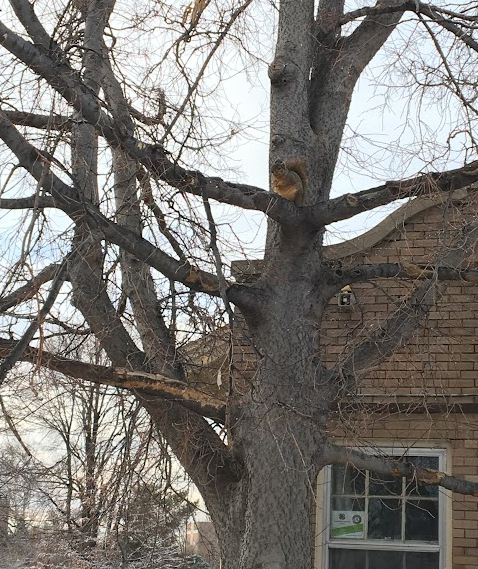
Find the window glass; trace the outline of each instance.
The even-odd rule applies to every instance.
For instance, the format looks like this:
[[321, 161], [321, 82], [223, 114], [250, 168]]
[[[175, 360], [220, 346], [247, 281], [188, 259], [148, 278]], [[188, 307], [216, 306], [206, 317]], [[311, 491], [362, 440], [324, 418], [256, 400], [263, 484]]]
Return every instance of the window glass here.
[[376, 474], [371, 472], [370, 475], [369, 490], [369, 494], [379, 496], [402, 495], [402, 478], [398, 478], [391, 475]]
[[406, 565], [405, 569], [437, 569], [439, 566], [439, 553], [435, 552], [420, 553], [414, 552], [406, 552]]
[[439, 553], [435, 552], [384, 551], [344, 549], [331, 549], [330, 554], [331, 566], [334, 569], [437, 569], [439, 566]]
[[385, 539], [392, 540], [401, 539], [402, 513], [401, 500], [373, 498], [370, 498], [369, 502], [368, 517], [368, 539]]
[[438, 542], [438, 501], [424, 500], [411, 500], [406, 502], [405, 515], [405, 540], [431, 541]]
[[365, 472], [358, 470], [351, 466], [344, 467], [342, 466], [334, 466], [332, 473], [332, 494], [345, 495], [363, 495], [365, 492]]
[[355, 498], [343, 497], [345, 498], [334, 497], [332, 500], [332, 511], [365, 511], [365, 498]]
[[330, 549], [330, 559], [332, 569], [366, 569], [366, 551], [344, 549]]
[[[437, 486], [418, 484], [417, 480], [412, 480], [360, 470], [350, 467], [334, 466], [330, 468], [331, 481], [329, 493], [328, 569], [440, 569], [439, 517], [440, 513], [439, 502], [441, 495]], [[418, 468], [440, 469], [438, 450], [436, 455], [404, 456], [403, 460], [410, 462]]]
[[[438, 486], [420, 484], [415, 480], [407, 481], [407, 494], [412, 496], [437, 497], [439, 489]], [[427, 468], [437, 470], [439, 469], [439, 462], [438, 457], [430, 457], [419, 456], [415, 457], [410, 457], [406, 460], [419, 468]]]
[[368, 565], [367, 569], [403, 569], [404, 552], [376, 551], [367, 551]]

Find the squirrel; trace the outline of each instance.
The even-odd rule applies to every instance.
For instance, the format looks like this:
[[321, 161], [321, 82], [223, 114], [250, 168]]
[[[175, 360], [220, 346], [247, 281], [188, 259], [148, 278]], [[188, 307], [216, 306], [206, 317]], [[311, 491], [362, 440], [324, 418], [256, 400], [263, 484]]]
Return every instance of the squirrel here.
[[304, 196], [308, 181], [305, 163], [301, 158], [291, 158], [284, 161], [280, 160], [276, 160], [272, 166], [271, 171], [272, 174], [271, 179], [272, 191], [286, 199], [292, 201], [299, 206], [303, 205]]

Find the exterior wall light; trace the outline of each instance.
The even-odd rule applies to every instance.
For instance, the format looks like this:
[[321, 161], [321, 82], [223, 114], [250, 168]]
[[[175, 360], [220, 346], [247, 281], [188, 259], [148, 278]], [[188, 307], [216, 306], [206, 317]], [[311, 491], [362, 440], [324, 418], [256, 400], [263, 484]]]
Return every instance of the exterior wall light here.
[[344, 310], [352, 310], [354, 305], [356, 302], [356, 298], [350, 286], [348, 285], [343, 287], [339, 293], [338, 298], [338, 305], [339, 309]]

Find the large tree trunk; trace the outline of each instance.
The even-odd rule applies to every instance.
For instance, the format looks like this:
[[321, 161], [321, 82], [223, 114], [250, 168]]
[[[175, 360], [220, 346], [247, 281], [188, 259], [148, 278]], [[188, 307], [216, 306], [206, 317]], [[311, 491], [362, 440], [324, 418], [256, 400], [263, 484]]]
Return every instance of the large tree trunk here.
[[[261, 314], [246, 314], [250, 334], [261, 358], [248, 399], [232, 427], [231, 443], [234, 454], [243, 466], [241, 481], [232, 489], [229, 514], [224, 526], [216, 522], [218, 533], [222, 538], [225, 567], [229, 569], [310, 569], [312, 556], [312, 540], [310, 528], [317, 474], [324, 463], [321, 459], [326, 438], [325, 431], [326, 416], [331, 393], [327, 375], [318, 358], [318, 332], [317, 327], [324, 302], [317, 302], [315, 292], [320, 280], [313, 285], [305, 277], [301, 269], [308, 266], [307, 258], [296, 254], [291, 257], [297, 260], [290, 272], [272, 270], [276, 263], [271, 263], [262, 278], [262, 294], [268, 299]], [[293, 243], [286, 240], [286, 250]], [[323, 282], [322, 291], [327, 289]]]
[[[222, 551], [225, 569], [310, 569], [312, 556], [312, 537], [310, 531], [304, 531], [304, 527], [309, 529], [314, 501], [313, 480], [317, 471], [301, 454], [294, 443], [299, 433], [290, 432], [283, 417], [278, 417], [277, 420], [284, 423], [284, 429], [275, 434], [262, 428], [255, 435], [255, 452], [247, 453], [245, 471], [246, 480], [241, 484], [241, 491], [245, 493], [239, 502], [244, 506], [242, 524], [232, 523], [225, 531]], [[273, 452], [266, 450], [274, 448]]]

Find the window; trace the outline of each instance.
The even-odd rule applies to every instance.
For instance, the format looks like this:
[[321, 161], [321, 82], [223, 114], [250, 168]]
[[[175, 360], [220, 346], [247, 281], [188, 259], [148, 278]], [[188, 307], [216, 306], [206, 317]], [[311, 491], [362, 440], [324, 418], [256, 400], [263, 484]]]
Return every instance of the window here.
[[[445, 514], [443, 494], [438, 486], [420, 485], [416, 482], [363, 470], [358, 470], [351, 466], [334, 466], [327, 468], [325, 489], [326, 495], [324, 513], [325, 541], [323, 569], [443, 569], [445, 565], [444, 544], [444, 520]], [[444, 470], [444, 451], [433, 449], [416, 449], [408, 452], [404, 458], [419, 467]], [[391, 456], [397, 453], [390, 449], [383, 449], [385, 455]]]

